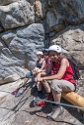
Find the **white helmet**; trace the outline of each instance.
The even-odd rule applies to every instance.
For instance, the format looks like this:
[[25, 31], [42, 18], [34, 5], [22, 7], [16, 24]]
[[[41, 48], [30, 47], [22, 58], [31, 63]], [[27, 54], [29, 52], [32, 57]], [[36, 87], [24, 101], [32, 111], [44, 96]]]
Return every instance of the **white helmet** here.
[[48, 51], [54, 51], [58, 53], [61, 53], [62, 51], [61, 47], [57, 45], [53, 45], [49, 47]]
[[43, 55], [43, 52], [39, 51], [38, 50], [37, 55]]

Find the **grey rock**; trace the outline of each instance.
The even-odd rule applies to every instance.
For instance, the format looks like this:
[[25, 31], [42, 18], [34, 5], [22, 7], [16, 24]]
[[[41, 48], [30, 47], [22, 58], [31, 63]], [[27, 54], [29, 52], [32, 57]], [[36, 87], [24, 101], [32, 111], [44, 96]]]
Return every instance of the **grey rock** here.
[[1, 36], [2, 41], [3, 41], [8, 45], [16, 35], [16, 33], [12, 31], [8, 31], [4, 34], [3, 32]]
[[[44, 47], [44, 29], [42, 24], [38, 23], [39, 24], [32, 24], [32, 25], [21, 28], [18, 29], [14, 31], [14, 30], [9, 31], [5, 32], [0, 35], [1, 41], [5, 43], [3, 48], [1, 49], [0, 60], [0, 76], [1, 80], [0, 83], [2, 83], [16, 80], [17, 79], [20, 77], [24, 77], [25, 75], [24, 69], [26, 68], [30, 70], [34, 68], [35, 64], [37, 59], [36, 54], [38, 50], [42, 50]], [[15, 77], [17, 73], [17, 77], [15, 79]]]
[[19, 0], [0, 0], [0, 5], [5, 5], [12, 4], [10, 3], [21, 1]]
[[[60, 116], [57, 120], [59, 122], [55, 122], [47, 120], [46, 118], [36, 116], [36, 113], [42, 108], [36, 107], [30, 108], [30, 105], [33, 98], [25, 100], [26, 99], [24, 98], [29, 96], [31, 92], [28, 88], [26, 91], [21, 97], [17, 98], [14, 97], [11, 93], [13, 91], [17, 88], [22, 80], [20, 80], [20, 78], [25, 77], [26, 72], [28, 71], [27, 68], [31, 70], [35, 65], [36, 60], [37, 60], [36, 56], [36, 52], [43, 49], [44, 47], [44, 37], [45, 37], [44, 33], [46, 32], [50, 32], [48, 36], [46, 36], [47, 39], [45, 40], [47, 47], [48, 47], [51, 41], [52, 40], [53, 40], [52, 44], [56, 44], [61, 45], [63, 49], [62, 49], [65, 54], [69, 53], [69, 54], [73, 55], [80, 64], [82, 70], [81, 71], [81, 76], [79, 80], [79, 83], [77, 87], [77, 91], [80, 95], [84, 96], [84, 61], [84, 25], [72, 26], [68, 27], [69, 25], [73, 25], [77, 24], [84, 23], [84, 0], [46, 0], [48, 1], [42, 0], [0, 0], [0, 31], [4, 31], [10, 29], [14, 29], [0, 34], [0, 84], [7, 83], [7, 82], [10, 84], [6, 84], [2, 86], [0, 86], [0, 90], [4, 90], [6, 92], [0, 92], [0, 125], [39, 125], [39, 124], [46, 125], [51, 125], [70, 124], [83, 125], [84, 123], [84, 118], [78, 113], [76, 109], [74, 109], [66, 107], [64, 114]], [[45, 27], [40, 23], [32, 24], [36, 21], [43, 22], [44, 20]], [[48, 113], [51, 108], [47, 107], [49, 111], [44, 110]], [[18, 80], [17, 82], [10, 83], [8, 82], [15, 81]], [[42, 18], [46, 18], [46, 19], [41, 21]], [[44, 117], [45, 117], [46, 114], [44, 112]], [[37, 3], [35, 6], [35, 2]], [[21, 28], [17, 28], [19, 27], [23, 27]], [[45, 28], [45, 32], [44, 29]]]
[[53, 30], [53, 29], [57, 31], [57, 32], [62, 30], [63, 29], [68, 25], [70, 25], [84, 23], [84, 6], [83, 8], [84, 4], [84, 0], [75, 0], [77, 1], [71, 0], [72, 1], [66, 0], [68, 1], [62, 0], [63, 1], [59, 0], [48, 0], [46, 7], [47, 5], [47, 11], [48, 9], [46, 16], [46, 21], [48, 26], [48, 30]]
[[[15, 97], [14, 95], [10, 94], [12, 92], [17, 89], [20, 85], [22, 81], [23, 80], [17, 80], [19, 81], [15, 82], [3, 85], [4, 86], [0, 86], [0, 90], [5, 91], [3, 92], [0, 91], [0, 113], [1, 111], [0, 116], [0, 125], [29, 125], [27, 124], [34, 125], [40, 125], [38, 124], [46, 125], [58, 125], [65, 124], [67, 125], [68, 123], [70, 124], [83, 125], [84, 121], [83, 116], [79, 113], [78, 113], [76, 109], [67, 107], [63, 107], [64, 109], [64, 113], [57, 118], [57, 120], [56, 122], [49, 120], [46, 118], [47, 114], [51, 111], [51, 106], [49, 105], [48, 104], [45, 108], [45, 113], [43, 109], [42, 111], [42, 107], [37, 107], [39, 106], [33, 107], [29, 106], [32, 104], [32, 100], [33, 100], [35, 96], [32, 96], [32, 97], [28, 99], [27, 97], [31, 95], [31, 91], [30, 87], [28, 88], [27, 89], [23, 94], [23, 95], [19, 97]], [[79, 86], [79, 91], [83, 90], [82, 89], [80, 85]], [[63, 101], [63, 103], [67, 103], [69, 102]], [[40, 115], [37, 114], [40, 113]], [[57, 122], [57, 121], [59, 121], [61, 122]], [[6, 92], [11, 92], [9, 93]], [[45, 116], [43, 117], [40, 116]]]
[[3, 45], [0, 41], [0, 51], [3, 47]]
[[0, 31], [1, 31], [14, 28], [23, 26], [29, 24], [33, 23], [34, 21], [34, 13], [33, 6], [29, 5], [31, 4], [25, 0], [20, 1], [16, 2], [15, 2], [6, 6], [0, 6]]
[[67, 53], [73, 56], [79, 63], [81, 68], [83, 68], [84, 66], [84, 39], [83, 41], [84, 37], [84, 32], [83, 28], [84, 30], [84, 25], [83, 24], [81, 25], [75, 26], [71, 26], [67, 27], [64, 31], [63, 29], [62, 32], [60, 32], [53, 38], [51, 43], [53, 44], [57, 44], [61, 46], [64, 50], [64, 53]]

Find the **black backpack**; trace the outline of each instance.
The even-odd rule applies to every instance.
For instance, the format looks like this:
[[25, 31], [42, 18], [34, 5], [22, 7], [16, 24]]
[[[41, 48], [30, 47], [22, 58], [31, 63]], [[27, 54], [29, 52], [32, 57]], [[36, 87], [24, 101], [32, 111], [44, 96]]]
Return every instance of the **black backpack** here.
[[72, 57], [68, 58], [69, 62], [70, 61], [74, 74], [73, 78], [74, 80], [78, 80], [80, 78], [79, 67], [79, 66], [76, 60]]

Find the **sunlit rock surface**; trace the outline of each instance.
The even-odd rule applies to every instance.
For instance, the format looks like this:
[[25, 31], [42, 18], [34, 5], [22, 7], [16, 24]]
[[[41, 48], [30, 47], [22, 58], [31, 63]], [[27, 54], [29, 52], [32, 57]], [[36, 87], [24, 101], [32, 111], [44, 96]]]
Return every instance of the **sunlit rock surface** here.
[[[24, 70], [25, 68], [31, 70], [35, 65], [37, 59], [36, 54], [38, 50], [42, 50], [44, 47], [44, 30], [43, 25], [38, 23], [39, 24], [32, 24], [23, 28], [21, 28], [17, 30], [10, 31], [2, 33], [0, 37], [1, 44], [0, 45], [0, 76], [0, 83], [11, 81], [14, 79], [13, 81], [21, 77], [25, 76], [25, 72]], [[15, 79], [14, 76], [17, 76]], [[14, 75], [15, 74], [17, 75]], [[10, 78], [12, 79], [9, 79]]]

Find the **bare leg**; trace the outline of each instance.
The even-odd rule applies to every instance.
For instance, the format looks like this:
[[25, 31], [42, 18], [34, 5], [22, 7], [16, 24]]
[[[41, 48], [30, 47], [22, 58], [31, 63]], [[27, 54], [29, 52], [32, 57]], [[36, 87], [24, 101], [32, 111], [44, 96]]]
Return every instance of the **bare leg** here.
[[32, 75], [33, 72], [31, 71], [29, 71], [26, 75], [23, 81], [23, 84], [27, 83], [27, 82]]
[[[42, 86], [41, 82], [37, 82], [37, 87], [38, 91], [41, 91], [42, 90]], [[40, 77], [41, 79], [41, 76], [47, 74], [44, 72], [42, 72], [38, 74], [36, 78], [37, 81]]]
[[[48, 118], [51, 119], [56, 120], [56, 118], [64, 112], [64, 110], [61, 106], [56, 104], [57, 105], [53, 104], [52, 107], [52, 112], [48, 114]], [[56, 91], [52, 89], [52, 93], [54, 101], [60, 103], [61, 97], [61, 93], [57, 93]]]
[[39, 82], [38, 81], [36, 85], [39, 92], [40, 91], [42, 90], [42, 84]]
[[48, 82], [46, 81], [45, 81], [42, 83], [47, 93], [50, 93], [51, 91], [51, 89]]
[[24, 78], [24, 83], [28, 83], [26, 82], [30, 79], [27, 78]]
[[27, 84], [28, 78], [25, 77], [23, 81], [21, 83], [19, 87], [23, 86], [26, 82]]
[[52, 91], [53, 97], [55, 102], [60, 102], [61, 100], [61, 93], [58, 93], [52, 89]]

